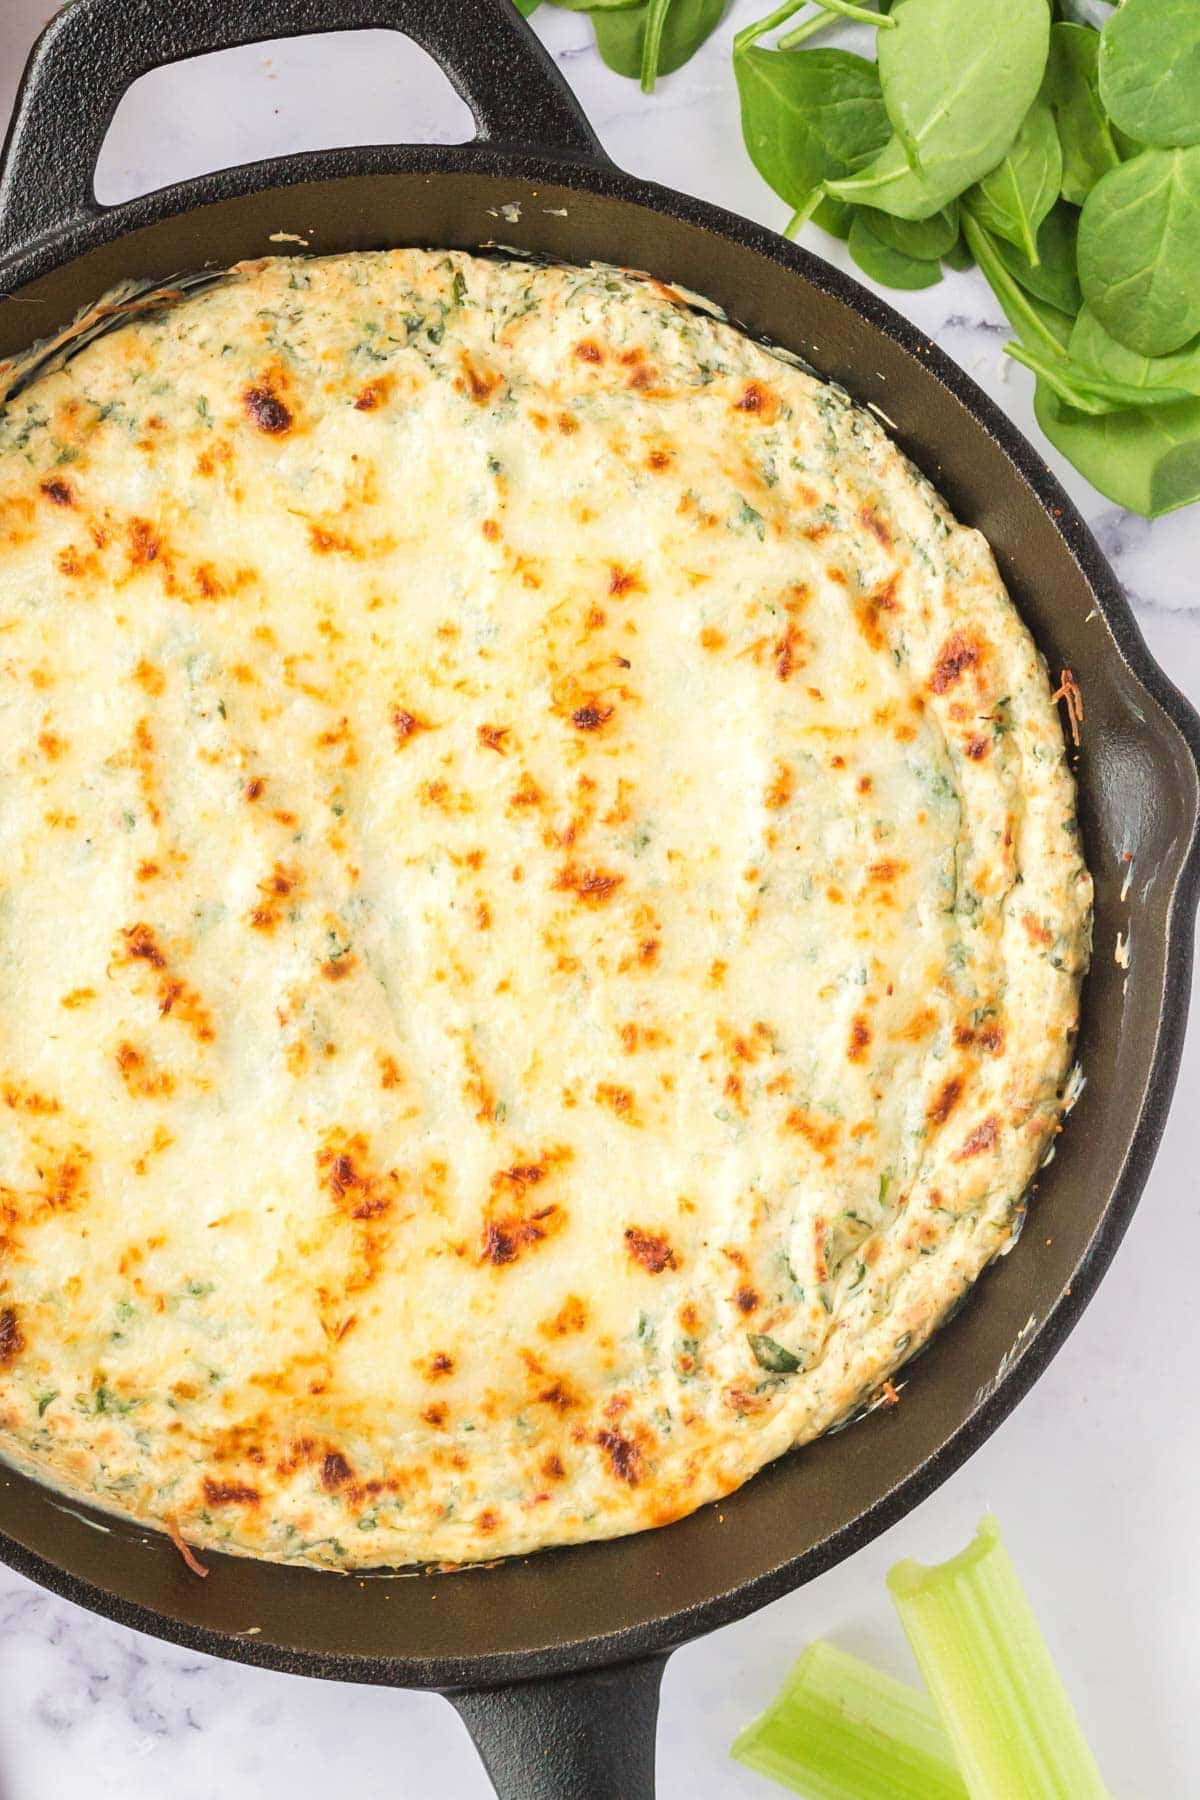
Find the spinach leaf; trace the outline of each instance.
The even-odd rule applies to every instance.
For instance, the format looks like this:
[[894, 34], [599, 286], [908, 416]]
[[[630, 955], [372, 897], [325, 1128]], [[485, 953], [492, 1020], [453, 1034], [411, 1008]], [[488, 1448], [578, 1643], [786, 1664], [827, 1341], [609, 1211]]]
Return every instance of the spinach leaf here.
[[1082, 210], [1078, 241], [1079, 274], [1083, 295], [1107, 330], [1123, 344], [1150, 357], [1178, 349], [1200, 330], [1200, 144], [1184, 148], [1149, 149], [1105, 175], [1092, 190]]
[[900, 289], [922, 289], [937, 284], [942, 278], [940, 260], [918, 259], [886, 242], [875, 230], [867, 209], [860, 209], [855, 213], [851, 226], [848, 243], [850, 255], [864, 273], [883, 285]]
[[[561, 10], [592, 13], [606, 10], [625, 9], [638, 4], [638, 0], [547, 0], [547, 2]], [[514, 0], [519, 5], [529, 4], [531, 0]], [[534, 6], [539, 0], [532, 0]]]
[[1099, 52], [1099, 92], [1115, 125], [1141, 144], [1164, 147], [1200, 144], [1200, 9], [1195, 0], [1128, 0], [1104, 23]]
[[768, 1335], [749, 1333], [748, 1340], [750, 1347], [759, 1365], [770, 1372], [780, 1374], [791, 1374], [801, 1370], [801, 1359]]
[[913, 221], [898, 219], [875, 208], [860, 209], [875, 236], [895, 250], [919, 261], [940, 259], [951, 251], [959, 236], [959, 219], [957, 203], [953, 203], [927, 220]]
[[1058, 198], [1062, 176], [1062, 155], [1053, 115], [1045, 101], [1037, 100], [1029, 109], [1006, 156], [968, 192], [977, 219], [991, 232], [1016, 247], [1032, 265], [1038, 262], [1037, 235], [1040, 225]]
[[1090, 374], [1068, 359], [1057, 359], [1014, 342], [1004, 347], [1013, 359], [1034, 371], [1062, 401], [1074, 409], [1093, 417], [1140, 407], [1170, 404], [1190, 398], [1185, 389], [1164, 387], [1145, 389]]
[[1200, 400], [1190, 399], [1171, 405], [1131, 409], [1094, 418], [1065, 403], [1041, 380], [1035, 391], [1035, 416], [1044, 434], [1103, 495], [1145, 517], [1154, 518], [1200, 499]]
[[[604, 62], [617, 73], [641, 80], [647, 28], [652, 10], [664, 0], [643, 0], [642, 4], [591, 11], [597, 46]], [[666, 75], [683, 66], [715, 30], [725, 12], [726, 0], [665, 0], [667, 7], [659, 44], [655, 75]]]
[[1151, 358], [1144, 357], [1122, 345], [1106, 331], [1090, 307], [1085, 306], [1079, 313], [1070, 337], [1068, 349], [1071, 362], [1087, 376], [1146, 390], [1145, 399], [1149, 400], [1156, 389], [1180, 390], [1200, 398], [1200, 336], [1169, 355]]
[[975, 259], [961, 231], [954, 245], [943, 255], [943, 260], [947, 267], [957, 271], [965, 271], [975, 267]]
[[540, 0], [513, 0], [513, 3], [524, 18], [528, 19], [540, 4]]
[[1100, 98], [1097, 69], [1100, 35], [1095, 30], [1070, 23], [1056, 23], [1051, 27], [1049, 55], [1041, 93], [1052, 109], [1062, 149], [1062, 192], [1064, 199], [1081, 206], [1096, 181], [1121, 160]]
[[855, 209], [846, 203], [825, 196], [820, 202], [811, 216], [814, 222], [832, 236], [842, 241], [848, 240]]
[[888, 140], [889, 128], [875, 65], [866, 59], [840, 49], [817, 49], [800, 54], [749, 48], [736, 52], [734, 64], [741, 105], [743, 137], [754, 164], [772, 188], [794, 208], [802, 208], [827, 177], [849, 173], [869, 159]]
[[995, 244], [998, 255], [1012, 276], [1026, 292], [1068, 314], [1076, 314], [1082, 303], [1076, 264], [1076, 244], [1079, 216], [1076, 209], [1059, 201], [1044, 219], [1037, 235], [1038, 261], [1033, 265], [1016, 247], [999, 238]]
[[1070, 316], [1024, 290], [1009, 272], [1000, 254], [997, 241], [976, 220], [968, 209], [963, 213], [963, 231], [968, 245], [1021, 342], [1029, 347], [1047, 352], [1056, 357], [1065, 356], [1071, 329]]
[[842, 199], [869, 204], [903, 219], [927, 219], [988, 172], [1006, 154], [1041, 84], [1049, 44], [1049, 11], [1045, 0], [898, 0], [892, 12], [897, 28], [878, 35], [878, 62], [883, 93], [894, 136], [875, 161], [857, 175], [827, 183], [829, 192]]

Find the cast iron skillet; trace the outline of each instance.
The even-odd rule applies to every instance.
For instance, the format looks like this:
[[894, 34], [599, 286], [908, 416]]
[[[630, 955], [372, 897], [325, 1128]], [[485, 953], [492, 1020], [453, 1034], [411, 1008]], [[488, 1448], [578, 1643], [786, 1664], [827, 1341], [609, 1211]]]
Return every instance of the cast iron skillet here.
[[[1007, 582], [1054, 670], [1072, 668], [1087, 704], [1079, 774], [1081, 820], [1096, 887], [1095, 964], [1087, 986], [1082, 1051], [1088, 1085], [1038, 1189], [1036, 1226], [982, 1282], [982, 1291], [914, 1366], [901, 1403], [778, 1462], [729, 1499], [666, 1529], [457, 1574], [362, 1580], [216, 1555], [206, 1582], [191, 1576], [167, 1541], [64, 1503], [29, 1478], [0, 1469], [0, 1557], [42, 1584], [118, 1621], [210, 1653], [311, 1676], [442, 1689], [463, 1714], [498, 1789], [511, 1800], [646, 1800], [651, 1795], [658, 1684], [667, 1652], [808, 1580], [870, 1540], [940, 1484], [1000, 1422], [1060, 1347], [1113, 1255], [1147, 1177], [1162, 1129], [1183, 1039], [1198, 872], [1200, 723], [1147, 654], [1125, 600], [1078, 515], [1034, 451], [962, 372], [905, 321], [813, 255], [731, 214], [622, 174], [608, 161], [551, 62], [506, 0], [74, 0], [43, 34], [26, 70], [0, 178], [0, 354], [28, 346], [123, 277], [160, 276], [273, 251], [272, 232], [298, 232], [317, 253], [401, 244], [473, 247], [494, 239], [574, 262], [598, 258], [652, 271], [714, 298], [751, 331], [786, 345], [894, 420], [898, 439], [962, 518], [987, 533]], [[172, 60], [248, 42], [349, 27], [402, 29], [438, 59], [472, 110], [480, 135], [466, 146], [365, 148], [298, 155], [195, 179], [106, 210], [95, 203], [91, 176], [118, 99], [136, 76]], [[1128, 971], [1113, 960], [1118, 930], [1131, 947]]]

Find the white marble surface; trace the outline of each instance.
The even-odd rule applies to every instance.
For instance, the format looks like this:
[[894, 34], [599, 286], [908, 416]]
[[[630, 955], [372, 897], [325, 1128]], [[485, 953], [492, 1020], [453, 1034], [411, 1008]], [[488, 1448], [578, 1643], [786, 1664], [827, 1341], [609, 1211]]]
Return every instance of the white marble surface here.
[[[800, 1592], [676, 1655], [665, 1679], [660, 1737], [660, 1792], [709, 1800], [764, 1797], [773, 1790], [726, 1761], [733, 1733], [764, 1702], [793, 1653], [821, 1633], [907, 1674], [907, 1653], [882, 1586], [886, 1567], [901, 1554], [939, 1558], [965, 1541], [984, 1508], [997, 1510], [1118, 1800], [1184, 1800], [1200, 1791], [1200, 1558], [1195, 1527], [1200, 1449], [1190, 1388], [1200, 1351], [1194, 1272], [1200, 1264], [1200, 1201], [1196, 1181], [1200, 1032], [1193, 1028], [1167, 1136], [1143, 1205], [1099, 1296], [1045, 1378], [983, 1450], [930, 1500], [869, 1549]], [[0, 1800], [62, 1800], [118, 1790], [125, 1800], [324, 1800], [333, 1789], [369, 1800], [481, 1800], [489, 1790], [467, 1741], [443, 1703], [433, 1697], [307, 1682], [206, 1660], [111, 1625], [54, 1598], [0, 1567]], [[323, 144], [412, 137], [450, 142], [466, 134], [466, 112], [419, 52], [395, 37], [374, 34], [237, 52], [150, 78], [123, 103], [103, 155], [97, 191], [106, 201], [226, 162]], [[713, 42], [650, 101], [599, 64], [586, 18], [542, 7], [535, 21], [618, 163], [780, 227], [787, 211], [761, 184], [742, 151], [727, 51], [730, 31], [757, 11], [740, 0]], [[1050, 453], [1129, 590], [1150, 645], [1181, 688], [1200, 702], [1200, 508], [1147, 525], [1103, 501]], [[979, 380], [1032, 436], [1029, 377], [1000, 358], [1004, 329], [986, 288], [973, 276], [952, 276], [935, 290], [890, 296]], [[26, 52], [49, 9], [49, 0], [5, 0], [0, 7], [0, 113], [8, 110]], [[813, 246], [840, 257], [840, 248], [813, 231]]]

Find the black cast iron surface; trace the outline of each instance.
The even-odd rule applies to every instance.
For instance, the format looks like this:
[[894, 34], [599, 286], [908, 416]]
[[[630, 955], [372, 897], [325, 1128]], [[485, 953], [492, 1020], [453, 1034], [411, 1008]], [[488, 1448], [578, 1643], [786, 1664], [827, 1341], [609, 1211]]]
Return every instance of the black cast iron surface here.
[[[977, 1296], [913, 1367], [902, 1402], [775, 1464], [734, 1496], [664, 1530], [465, 1572], [358, 1579], [213, 1555], [207, 1582], [190, 1575], [166, 1540], [95, 1514], [100, 1532], [33, 1480], [0, 1469], [0, 1556], [38, 1582], [116, 1620], [211, 1653], [313, 1676], [461, 1690], [527, 1683], [502, 1695], [455, 1695], [501, 1791], [530, 1800], [635, 1800], [649, 1793], [660, 1653], [790, 1590], [861, 1546], [932, 1491], [986, 1438], [1050, 1361], [1092, 1294], [1130, 1219], [1159, 1141], [1182, 1046], [1197, 886], [1200, 724], [1146, 652], [1127, 604], [1077, 513], [1035, 452], [972, 382], [911, 325], [817, 258], [737, 216], [625, 175], [608, 163], [550, 61], [505, 0], [174, 0], [75, 0], [49, 29], [26, 72], [0, 182], [0, 353], [20, 350], [116, 283], [278, 252], [273, 233], [298, 233], [314, 253], [409, 244], [473, 248], [493, 240], [567, 261], [605, 260], [652, 271], [712, 297], [752, 333], [787, 346], [887, 416], [903, 446], [963, 519], [983, 530], [1052, 670], [1073, 669], [1088, 709], [1078, 767], [1081, 824], [1097, 887], [1096, 948], [1080, 1043], [1088, 1085], [1037, 1191], [1037, 1227], [982, 1282]], [[91, 197], [95, 158], [120, 95], [135, 76], [172, 59], [277, 35], [393, 25], [436, 55], [475, 114], [480, 138], [449, 150], [403, 145], [299, 155], [203, 177], [106, 210]], [[1113, 958], [1118, 929], [1133, 946], [1128, 976]]]

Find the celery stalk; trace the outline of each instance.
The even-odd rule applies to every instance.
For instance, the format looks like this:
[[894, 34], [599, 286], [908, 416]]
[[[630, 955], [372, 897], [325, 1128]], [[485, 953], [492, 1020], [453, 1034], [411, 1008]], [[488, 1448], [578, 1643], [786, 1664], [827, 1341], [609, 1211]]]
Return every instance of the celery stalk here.
[[823, 1641], [812, 1643], [791, 1670], [771, 1707], [740, 1734], [731, 1751], [737, 1760], [811, 1800], [966, 1800], [967, 1792], [953, 1765], [953, 1754], [927, 1697]]
[[908, 1560], [890, 1570], [888, 1585], [923, 1676], [951, 1743], [971, 1800], [1109, 1800], [1106, 1789], [994, 1520], [989, 1514], [969, 1547], [948, 1562], [929, 1568]]

